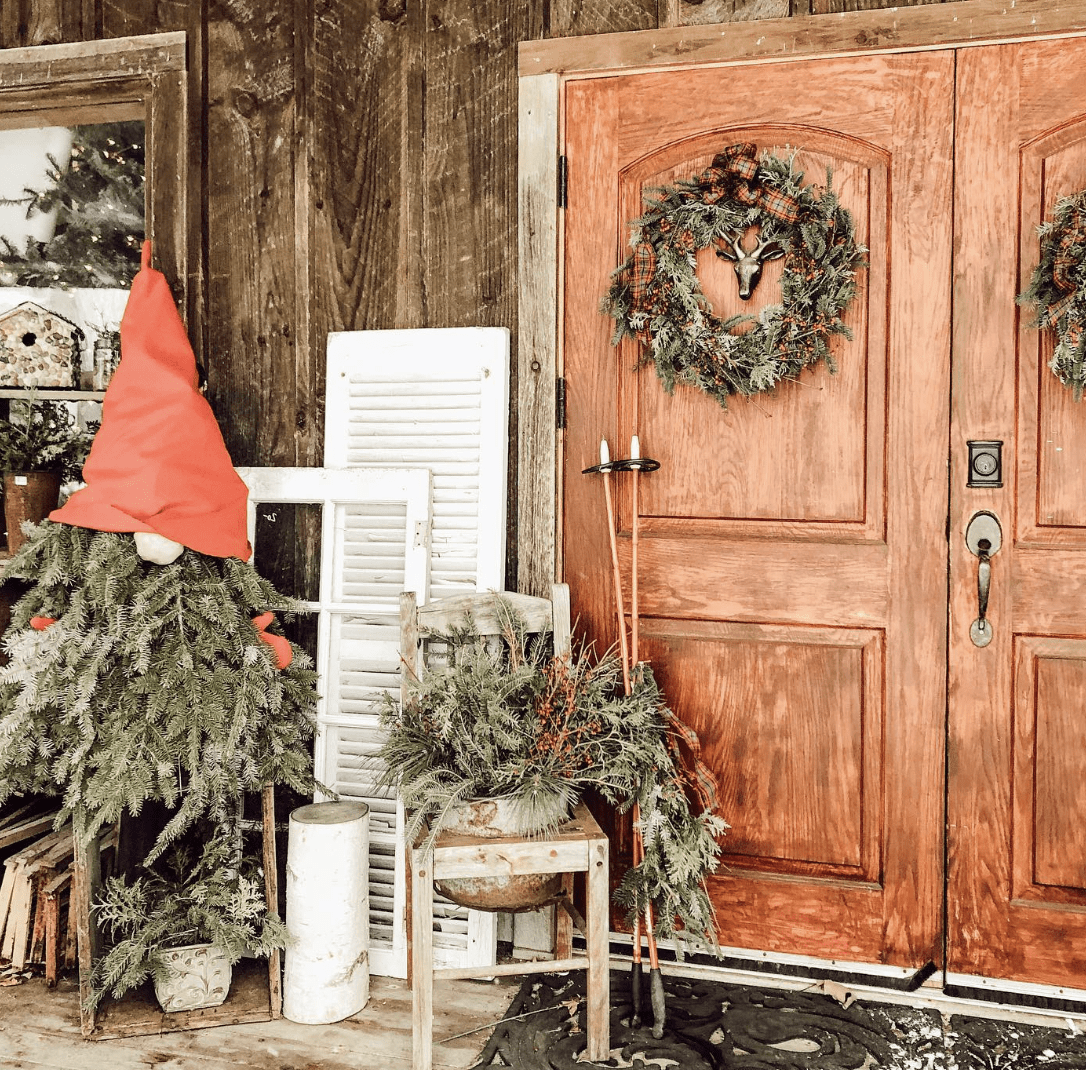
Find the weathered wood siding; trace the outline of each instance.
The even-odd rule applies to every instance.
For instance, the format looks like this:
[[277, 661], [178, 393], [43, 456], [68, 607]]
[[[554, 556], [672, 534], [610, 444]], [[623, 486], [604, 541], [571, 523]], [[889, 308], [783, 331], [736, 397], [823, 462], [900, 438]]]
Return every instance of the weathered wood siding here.
[[[209, 396], [238, 465], [313, 465], [322, 463], [324, 339], [331, 330], [478, 325], [517, 328], [517, 42], [525, 40], [886, 6], [870, 0], [530, 0], [513, 4], [500, 0], [0, 0], [0, 48], [67, 42], [178, 30], [188, 33], [191, 183], [200, 232], [194, 266], [193, 341], [209, 369]], [[510, 531], [508, 576], [516, 575], [516, 536]], [[510, 466], [510, 517], [516, 517], [515, 468]], [[516, 443], [516, 412], [512, 414], [511, 443]]]

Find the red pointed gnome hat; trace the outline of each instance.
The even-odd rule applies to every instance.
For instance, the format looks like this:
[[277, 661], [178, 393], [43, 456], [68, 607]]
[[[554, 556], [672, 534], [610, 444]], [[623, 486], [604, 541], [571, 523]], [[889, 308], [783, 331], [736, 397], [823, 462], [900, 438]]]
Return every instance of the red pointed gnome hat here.
[[248, 560], [251, 553], [246, 530], [247, 488], [235, 471], [209, 403], [199, 393], [195, 357], [164, 275], [150, 267], [150, 242], [144, 242], [141, 271], [135, 276], [120, 328], [122, 357], [105, 393], [101, 424], [82, 472], [87, 486], [73, 493], [64, 506], [50, 513], [51, 520], [96, 530], [116, 532], [154, 532], [203, 554]]

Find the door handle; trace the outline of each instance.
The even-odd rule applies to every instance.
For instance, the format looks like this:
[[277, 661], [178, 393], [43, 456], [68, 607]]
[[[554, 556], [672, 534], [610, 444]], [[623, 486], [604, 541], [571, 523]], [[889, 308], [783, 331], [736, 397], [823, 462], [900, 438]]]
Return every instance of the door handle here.
[[990, 512], [982, 511], [972, 517], [966, 529], [965, 538], [968, 549], [978, 558], [977, 579], [978, 616], [970, 625], [970, 639], [979, 648], [989, 645], [993, 636], [992, 625], [987, 616], [992, 574], [991, 559], [1001, 547], [1002, 535], [998, 518]]

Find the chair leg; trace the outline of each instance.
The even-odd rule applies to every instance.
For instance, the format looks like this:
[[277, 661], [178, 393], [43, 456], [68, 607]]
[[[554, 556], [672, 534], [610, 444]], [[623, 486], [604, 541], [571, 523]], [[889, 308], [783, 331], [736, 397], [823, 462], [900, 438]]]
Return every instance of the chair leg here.
[[[573, 924], [570, 914], [560, 902], [554, 909], [555, 921], [554, 956], [558, 960], [571, 958], [572, 954], [572, 940]], [[564, 873], [562, 879], [562, 890], [567, 902], [572, 904], [573, 900], [574, 884], [574, 873]]]
[[413, 848], [410, 852], [411, 864], [411, 914], [412, 1034], [412, 1070], [432, 1070], [433, 1048], [433, 852]]
[[610, 1045], [609, 1028], [610, 997], [609, 992], [609, 941], [608, 886], [609, 880], [608, 843], [605, 838], [591, 845], [587, 878], [587, 927], [586, 938], [588, 965], [587, 976], [587, 1058], [592, 1061], [603, 1061], [608, 1058]]

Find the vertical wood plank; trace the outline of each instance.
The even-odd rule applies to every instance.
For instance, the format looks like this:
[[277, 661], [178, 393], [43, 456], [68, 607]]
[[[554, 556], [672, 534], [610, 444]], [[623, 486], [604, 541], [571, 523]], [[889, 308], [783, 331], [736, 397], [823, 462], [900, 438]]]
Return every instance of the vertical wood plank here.
[[699, 0], [695, 3], [685, 0], [679, 0], [678, 25], [700, 25], [788, 17], [791, 13], [789, 0]]
[[207, 29], [207, 91], [208, 283], [207, 298], [209, 398], [218, 415], [234, 464], [293, 466], [299, 461], [296, 421], [298, 400], [295, 255], [306, 255], [295, 247], [295, 66], [293, 9], [241, 5], [215, 0], [209, 6]]
[[546, 37], [559, 37], [600, 34], [612, 32], [654, 29], [664, 25], [679, 25], [677, 19], [679, 0], [568, 0], [555, 0], [550, 6], [546, 32]]
[[518, 249], [520, 301], [517, 358], [517, 528], [515, 546], [518, 590], [542, 597], [560, 571], [556, 556], [556, 521], [559, 436], [555, 421], [555, 386], [558, 369], [559, 307], [558, 303], [559, 211], [556, 202], [559, 88], [556, 74], [521, 79], [519, 113]]
[[431, 1070], [433, 1055], [433, 889], [432, 875], [433, 851], [409, 846], [410, 872], [409, 967], [412, 991], [412, 1070]]
[[515, 264], [510, 257], [510, 239], [515, 217], [517, 81], [516, 76], [516, 43], [539, 29], [530, 12], [500, 0], [487, 0], [467, 6], [457, 0], [429, 0], [424, 59], [426, 80], [424, 186], [426, 196], [423, 248], [426, 326], [516, 326]]
[[63, 0], [72, 4], [81, 4], [83, 11], [84, 32], [86, 39], [127, 37], [171, 31], [184, 30], [190, 34], [189, 58], [191, 62], [195, 55], [193, 46], [205, 13], [203, 0], [155, 0], [154, 4], [143, 0]]
[[[517, 319], [517, 271], [512, 238], [516, 215], [517, 82], [516, 48], [519, 41], [540, 36], [543, 27], [541, 8], [488, 0], [467, 6], [457, 0], [428, 0], [422, 69], [425, 77], [424, 212], [422, 253], [425, 326], [507, 326], [515, 335]], [[517, 469], [511, 456], [507, 470], [508, 502], [517, 500]], [[516, 362], [512, 363], [509, 397], [517, 397]], [[516, 438], [518, 414], [511, 412], [511, 438]], [[515, 546], [515, 532], [509, 531], [505, 543]]]
[[305, 117], [311, 204], [311, 303], [313, 342], [323, 368], [323, 348], [328, 331], [406, 328], [422, 326], [419, 167], [422, 153], [420, 46], [422, 37], [414, 15], [418, 6], [387, 0], [326, 0], [317, 7], [308, 59], [312, 69]]
[[587, 989], [587, 1056], [591, 1061], [603, 1061], [609, 1057], [609, 973], [608, 950], [609, 930], [608, 915], [609, 893], [609, 873], [608, 842], [605, 836], [591, 843], [588, 851], [586, 952], [588, 960]]
[[[278, 916], [278, 871], [275, 832], [275, 807], [274, 784], [268, 783], [262, 788], [262, 856], [265, 884], [265, 898], [268, 910]], [[281, 952], [276, 948], [270, 954], [268, 960], [269, 992], [270, 1013], [273, 1020], [281, 1018], [282, 1009], [282, 987]]]
[[900, 4], [891, 5], [880, 0], [810, 0], [810, 14], [837, 13], [851, 11], [860, 11], [880, 9], [893, 6], [907, 7], [916, 6], [932, 3], [941, 3], [945, 0], [901, 0]]
[[6, 48], [22, 46], [25, 42], [23, 38], [25, 30], [25, 16], [22, 9], [22, 0], [5, 0], [0, 5], [0, 45]]
[[[948, 970], [977, 974], [969, 954], [970, 944], [994, 940], [1002, 949], [1010, 884], [1012, 729], [1012, 588], [1006, 570], [1013, 559], [1013, 476], [1000, 488], [966, 488], [963, 476], [970, 437], [1004, 440], [1004, 472], [1015, 473], [1014, 425], [1016, 309], [1007, 296], [1016, 292], [1018, 202], [1018, 148], [1020, 71], [1013, 47], [963, 49], [957, 60], [958, 101], [955, 128], [954, 297], [951, 459], [950, 546], [949, 688], [947, 849], [948, 853], [947, 922]], [[991, 645], [975, 648], [968, 634], [977, 613], [977, 560], [968, 550], [963, 537], [969, 519], [978, 508], [990, 510], [1003, 520], [1004, 550], [994, 559], [989, 615], [994, 624]], [[983, 85], [985, 108], [974, 106]]]
[[63, 21], [60, 0], [34, 0], [28, 11], [27, 26], [25, 43], [29, 46], [60, 43], [66, 39], [62, 27]]
[[101, 884], [100, 843], [96, 837], [88, 844], [83, 843], [79, 836], [74, 836], [73, 881], [71, 894], [73, 898], [80, 986], [80, 1014], [82, 1036], [89, 1037], [95, 1028], [95, 1013], [86, 1004], [89, 978], [95, 959], [99, 956], [101, 940], [99, 932], [91, 917], [90, 905]]

